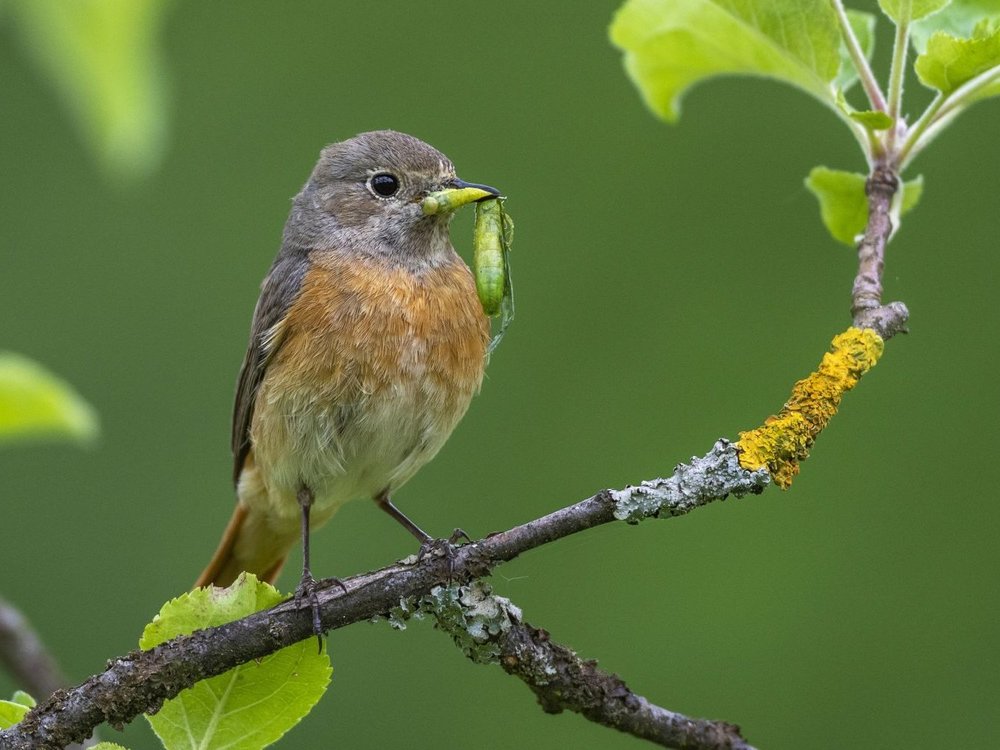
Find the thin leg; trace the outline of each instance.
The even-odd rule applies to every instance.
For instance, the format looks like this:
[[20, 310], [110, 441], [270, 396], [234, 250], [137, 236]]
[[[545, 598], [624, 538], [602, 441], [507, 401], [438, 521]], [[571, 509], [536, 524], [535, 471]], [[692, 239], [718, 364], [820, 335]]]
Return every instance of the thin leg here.
[[310, 513], [313, 500], [312, 492], [303, 486], [298, 493], [298, 499], [301, 510], [301, 532], [303, 556], [303, 563], [302, 580], [315, 580], [311, 574], [310, 557]]
[[310, 512], [314, 499], [312, 491], [303, 484], [298, 493], [297, 497], [301, 510], [301, 529], [303, 553], [303, 567], [302, 576], [295, 593], [295, 599], [300, 608], [308, 602], [312, 612], [313, 630], [317, 637], [320, 651], [322, 651], [322, 641], [323, 631], [320, 613], [318, 595], [316, 591], [316, 581], [311, 572], [310, 565]]
[[432, 537], [425, 532], [412, 521], [404, 514], [392, 503], [388, 493], [384, 491], [374, 499], [378, 506], [412, 534], [423, 545], [433, 541]]
[[462, 529], [456, 529], [448, 539], [434, 539], [419, 527], [396, 507], [392, 502], [387, 491], [384, 491], [374, 498], [378, 506], [412, 534], [421, 543], [417, 555], [417, 559], [423, 559], [433, 551], [437, 551], [448, 559], [449, 571], [451, 577], [453, 561], [456, 553], [454, 545], [462, 538], [472, 541]]

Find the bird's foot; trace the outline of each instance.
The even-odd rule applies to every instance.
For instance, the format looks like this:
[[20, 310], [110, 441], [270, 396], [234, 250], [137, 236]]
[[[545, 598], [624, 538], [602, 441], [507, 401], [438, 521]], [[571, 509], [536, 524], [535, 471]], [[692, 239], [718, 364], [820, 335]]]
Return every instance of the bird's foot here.
[[456, 528], [448, 538], [440, 538], [436, 539], [428, 537], [420, 546], [417, 555], [418, 562], [430, 556], [442, 556], [446, 558], [448, 565], [448, 575], [450, 580], [454, 571], [454, 561], [457, 554], [458, 542], [464, 539], [467, 543], [472, 541], [468, 534], [460, 528]]
[[[304, 609], [308, 607], [311, 611], [313, 631], [317, 638], [319, 651], [322, 652], [324, 630], [322, 624], [318, 591], [318, 583], [307, 568], [303, 574], [293, 596], [295, 604], [298, 609]], [[338, 579], [333, 579], [346, 593], [347, 589], [343, 582]]]

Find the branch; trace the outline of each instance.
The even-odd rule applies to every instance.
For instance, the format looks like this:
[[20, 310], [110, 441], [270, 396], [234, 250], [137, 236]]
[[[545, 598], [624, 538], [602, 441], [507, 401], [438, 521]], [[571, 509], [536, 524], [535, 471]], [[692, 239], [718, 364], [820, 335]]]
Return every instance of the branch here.
[[506, 637], [501, 657], [501, 666], [509, 673], [521, 679], [535, 692], [542, 709], [549, 713], [558, 713], [566, 709], [580, 713], [592, 721], [669, 748], [712, 748], [736, 750], [754, 750], [742, 736], [739, 727], [728, 723], [689, 718], [652, 704], [644, 698], [633, 693], [620, 678], [597, 669], [595, 662], [582, 660], [571, 650], [552, 641], [547, 632], [525, 623], [513, 629]]
[[[835, 412], [842, 396], [879, 360], [884, 340], [905, 329], [907, 310], [902, 303], [881, 304], [884, 253], [892, 228], [890, 208], [899, 180], [890, 168], [879, 163], [868, 180], [869, 220], [859, 251], [859, 268], [853, 291], [854, 328], [837, 336], [817, 371], [797, 383], [782, 411], [758, 428], [742, 434], [739, 445], [721, 439], [707, 455], [678, 466], [673, 475], [615, 491], [607, 490], [534, 521], [465, 545], [444, 559], [428, 557], [413, 564], [401, 563], [340, 582], [328, 578], [318, 589], [321, 624], [326, 631], [378, 616], [394, 617], [419, 610], [433, 613], [441, 625], [455, 634], [439, 604], [461, 602], [475, 587], [441, 586], [446, 582], [468, 583], [487, 575], [497, 565], [541, 545], [614, 520], [636, 523], [648, 517], [673, 517], [731, 495], [759, 494], [772, 480], [787, 488], [811, 445]], [[0, 750], [55, 750], [86, 737], [101, 722], [121, 725], [143, 712], [154, 712], [167, 700], [195, 683], [313, 636], [311, 611], [287, 602], [237, 621], [177, 638], [146, 652], [133, 652], [110, 662], [106, 671], [69, 690], [58, 691], [30, 712], [20, 724], [0, 733]], [[488, 657], [525, 681], [548, 711], [575, 710], [590, 720], [666, 746], [691, 750], [749, 749], [735, 725], [692, 719], [665, 710], [632, 693], [618, 677], [604, 673], [515, 616], [509, 607], [496, 605], [506, 623], [486, 639]], [[465, 648], [470, 657], [482, 661], [482, 648]], [[467, 626], [465, 608], [459, 607], [461, 625]], [[469, 643], [470, 629], [465, 628], [463, 648]]]
[[[332, 578], [322, 582], [318, 591], [322, 626], [328, 630], [389, 613], [402, 602], [418, 600], [448, 581], [468, 582], [488, 574], [495, 566], [543, 544], [618, 519], [634, 523], [646, 517], [674, 517], [725, 497], [760, 493], [770, 481], [766, 470], [748, 471], [740, 466], [736, 446], [721, 439], [706, 456], [677, 467], [673, 476], [616, 491], [607, 490], [531, 522], [460, 547], [451, 558], [428, 557], [413, 564], [397, 564], [345, 580], [346, 593]], [[86, 736], [102, 721], [118, 727], [142, 713], [157, 710], [163, 702], [196, 682], [313, 636], [310, 611], [289, 601], [240, 620], [180, 637], [145, 652], [135, 651], [110, 661], [107, 670], [68, 690], [58, 691], [30, 712], [20, 724], [0, 733], [0, 750], [54, 750]], [[694, 749], [748, 748], [733, 726], [692, 720], [652, 705], [631, 693], [613, 676], [603, 675], [591, 665], [574, 667], [567, 648], [551, 644], [547, 647], [562, 655], [560, 671], [567, 676], [586, 670], [608, 689], [585, 700], [569, 697], [560, 707], [577, 710], [590, 719], [661, 742], [674, 737], [673, 746]], [[528, 652], [517, 644], [540, 642], [538, 632], [525, 625], [527, 634], [513, 636], [503, 653], [529, 664]], [[559, 687], [548, 676], [549, 683], [536, 678], [527, 680], [540, 696]], [[509, 657], [501, 663], [515, 672]], [[522, 680], [530, 673], [521, 669]], [[551, 697], [544, 705], [554, 707]]]
[[[444, 628], [456, 632], [446, 611], [458, 601], [465, 652], [480, 662], [484, 653], [530, 685], [546, 711], [575, 710], [590, 720], [666, 746], [691, 750], [749, 749], [738, 728], [725, 723], [690, 719], [663, 709], [632, 693], [618, 677], [602, 672], [521, 619], [509, 604], [500, 607], [498, 597], [489, 598], [505, 624], [474, 648], [470, 648], [464, 600], [476, 587], [441, 586], [446, 582], [468, 583], [489, 574], [495, 566], [543, 544], [618, 519], [633, 524], [650, 517], [674, 517], [725, 497], [761, 493], [771, 480], [787, 488], [816, 437], [836, 411], [841, 398], [880, 357], [884, 340], [905, 329], [907, 310], [902, 303], [881, 304], [884, 253], [892, 228], [890, 208], [899, 180], [891, 168], [878, 163], [866, 183], [870, 218], [859, 248], [859, 270], [854, 284], [852, 312], [856, 327], [838, 336], [817, 371], [798, 383], [782, 411], [759, 428], [742, 434], [740, 445], [720, 440], [707, 455], [678, 466], [673, 475], [615, 491], [607, 490], [541, 518], [463, 546], [444, 558], [428, 557], [413, 564], [398, 564], [340, 582], [328, 578], [318, 589], [321, 624], [326, 631], [378, 616], [394, 618], [420, 610], [433, 613]], [[141, 713], [155, 711], [168, 699], [197, 682], [313, 636], [311, 610], [286, 602], [238, 621], [177, 638], [146, 652], [133, 652], [110, 662], [106, 671], [69, 690], [58, 691], [30, 712], [20, 724], [0, 733], [0, 750], [55, 750], [86, 737], [101, 722], [121, 725]]]
[[[18, 608], [0, 598], [0, 663], [13, 678], [16, 685], [33, 697], [43, 698], [66, 686], [68, 682], [58, 664], [34, 629]], [[96, 741], [88, 736], [88, 740], [82, 744], [69, 746], [73, 748], [89, 747]]]
[[892, 232], [891, 209], [892, 201], [899, 185], [899, 179], [894, 170], [884, 164], [876, 164], [866, 183], [866, 193], [869, 205], [869, 215], [865, 233], [858, 247], [858, 270], [852, 290], [852, 314], [855, 327], [875, 330], [885, 341], [901, 331], [905, 333], [909, 314], [905, 305], [901, 301], [882, 305], [882, 276], [884, 268], [885, 249]]
[[39, 637], [25, 617], [17, 608], [0, 598], [0, 662], [11, 675], [17, 686], [35, 697], [43, 697], [68, 684], [55, 660], [47, 650]]

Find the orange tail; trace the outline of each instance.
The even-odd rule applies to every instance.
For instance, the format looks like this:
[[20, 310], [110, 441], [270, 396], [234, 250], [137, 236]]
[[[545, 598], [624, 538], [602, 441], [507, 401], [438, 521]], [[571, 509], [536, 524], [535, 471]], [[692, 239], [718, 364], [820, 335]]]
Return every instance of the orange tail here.
[[244, 571], [254, 573], [261, 580], [272, 584], [279, 575], [290, 549], [298, 539], [299, 533], [297, 526], [283, 524], [281, 528], [275, 528], [274, 520], [250, 509], [239, 501], [213, 557], [194, 585], [200, 587], [211, 584], [222, 587], [228, 586]]

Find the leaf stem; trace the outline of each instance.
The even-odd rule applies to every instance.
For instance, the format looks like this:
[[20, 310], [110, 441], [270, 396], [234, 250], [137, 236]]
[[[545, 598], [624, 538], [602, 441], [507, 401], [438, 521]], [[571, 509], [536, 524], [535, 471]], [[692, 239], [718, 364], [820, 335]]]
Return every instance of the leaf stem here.
[[949, 94], [938, 94], [908, 134], [895, 159], [901, 172], [960, 111], [964, 107], [972, 103], [984, 88], [1000, 82], [1000, 65], [988, 69], [966, 82]]
[[898, 135], [905, 135], [905, 123], [900, 121], [900, 116], [906, 60], [908, 51], [910, 21], [908, 17], [897, 23], [891, 64], [888, 95], [888, 114], [893, 120], [893, 125], [888, 131], [886, 140], [887, 150], [892, 156]]
[[939, 92], [908, 133], [906, 139], [900, 148], [895, 160], [901, 171], [904, 165], [908, 163], [911, 158], [916, 155], [915, 149], [917, 144], [924, 133], [935, 120], [947, 97]]
[[872, 108], [877, 111], [886, 111], [886, 101], [884, 96], [850, 23], [845, 9], [841, 0], [830, 0], [831, 5], [837, 16], [843, 38]]

